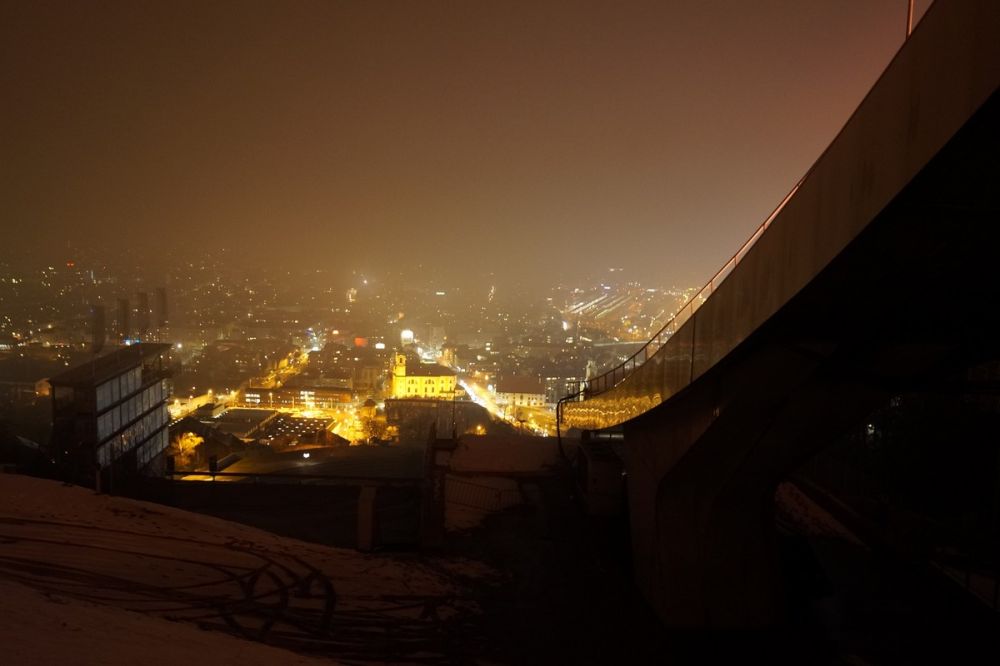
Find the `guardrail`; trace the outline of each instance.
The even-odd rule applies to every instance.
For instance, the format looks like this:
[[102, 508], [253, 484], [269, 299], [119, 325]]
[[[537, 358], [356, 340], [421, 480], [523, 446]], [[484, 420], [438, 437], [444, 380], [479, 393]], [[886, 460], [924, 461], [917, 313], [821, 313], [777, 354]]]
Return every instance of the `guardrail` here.
[[778, 205], [736, 252], [712, 277], [704, 286], [684, 303], [668, 320], [656, 334], [633, 354], [617, 366], [598, 376], [585, 381], [583, 390], [560, 399], [560, 404], [564, 401], [586, 399], [612, 389], [623, 381], [651, 357], [655, 355], [673, 334], [690, 319], [698, 309], [724, 281], [759, 239], [812, 171], [811, 167], [781, 201]]
[[472, 482], [449, 475], [446, 480], [446, 503], [454, 504], [487, 512], [496, 512], [523, 503], [524, 499], [520, 487], [514, 488], [501, 488]]
[[[612, 389], [619, 384], [657, 352], [666, 342], [695, 312], [727, 277], [749, 251], [820, 162], [843, 131], [843, 127], [778, 205], [736, 252], [712, 277], [704, 286], [678, 309], [661, 329], [635, 353], [617, 366], [594, 378], [585, 381], [583, 390], [564, 397], [560, 402], [585, 399]], [[908, 39], [914, 27], [913, 0], [910, 0], [904, 42]]]

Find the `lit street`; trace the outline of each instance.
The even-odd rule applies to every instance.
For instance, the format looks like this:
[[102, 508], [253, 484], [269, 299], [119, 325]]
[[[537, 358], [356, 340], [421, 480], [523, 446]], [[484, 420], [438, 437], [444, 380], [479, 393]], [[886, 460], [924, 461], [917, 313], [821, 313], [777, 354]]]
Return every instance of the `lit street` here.
[[546, 407], [509, 406], [501, 406], [497, 404], [495, 395], [477, 381], [466, 376], [461, 376], [458, 384], [465, 389], [472, 401], [486, 409], [493, 416], [498, 419], [509, 423], [518, 429], [523, 428], [536, 435], [547, 436], [555, 434], [555, 416], [553, 410]]

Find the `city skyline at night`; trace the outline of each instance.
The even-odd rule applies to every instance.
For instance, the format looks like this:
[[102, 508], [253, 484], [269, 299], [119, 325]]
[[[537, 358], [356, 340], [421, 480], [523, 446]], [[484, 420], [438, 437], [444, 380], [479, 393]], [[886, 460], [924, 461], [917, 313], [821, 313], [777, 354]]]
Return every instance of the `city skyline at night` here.
[[495, 664], [996, 664], [1000, 657], [1000, 287], [995, 257], [1000, 241], [1000, 2], [996, 0], [691, 0], [448, 2], [321, 0], [0, 0], [0, 362], [0, 664], [131, 664], [143, 658], [159, 664]]

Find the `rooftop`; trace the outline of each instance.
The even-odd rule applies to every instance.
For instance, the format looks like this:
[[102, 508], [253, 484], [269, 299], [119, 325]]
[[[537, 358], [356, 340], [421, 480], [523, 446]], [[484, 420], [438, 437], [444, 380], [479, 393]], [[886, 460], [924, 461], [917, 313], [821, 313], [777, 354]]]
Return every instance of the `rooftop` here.
[[141, 343], [119, 348], [109, 353], [50, 377], [50, 383], [54, 386], [73, 386], [90, 385], [95, 386], [106, 380], [119, 375], [126, 371], [139, 365], [145, 360], [162, 354], [169, 350], [172, 345], [164, 343]]
[[408, 362], [406, 368], [406, 376], [411, 377], [448, 376], [452, 376], [456, 375], [455, 371], [443, 365], [432, 363], [412, 363]]
[[527, 376], [512, 376], [499, 379], [496, 391], [500, 393], [541, 394], [545, 393], [544, 387], [541, 382], [537, 377]]

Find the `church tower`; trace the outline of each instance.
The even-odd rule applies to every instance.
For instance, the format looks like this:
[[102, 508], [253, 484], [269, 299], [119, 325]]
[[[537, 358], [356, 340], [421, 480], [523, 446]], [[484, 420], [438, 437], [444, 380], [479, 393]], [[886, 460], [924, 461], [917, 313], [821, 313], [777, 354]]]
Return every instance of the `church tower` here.
[[400, 353], [396, 353], [394, 358], [393, 375], [395, 377], [405, 377], [406, 373], [406, 358], [404, 354]]

